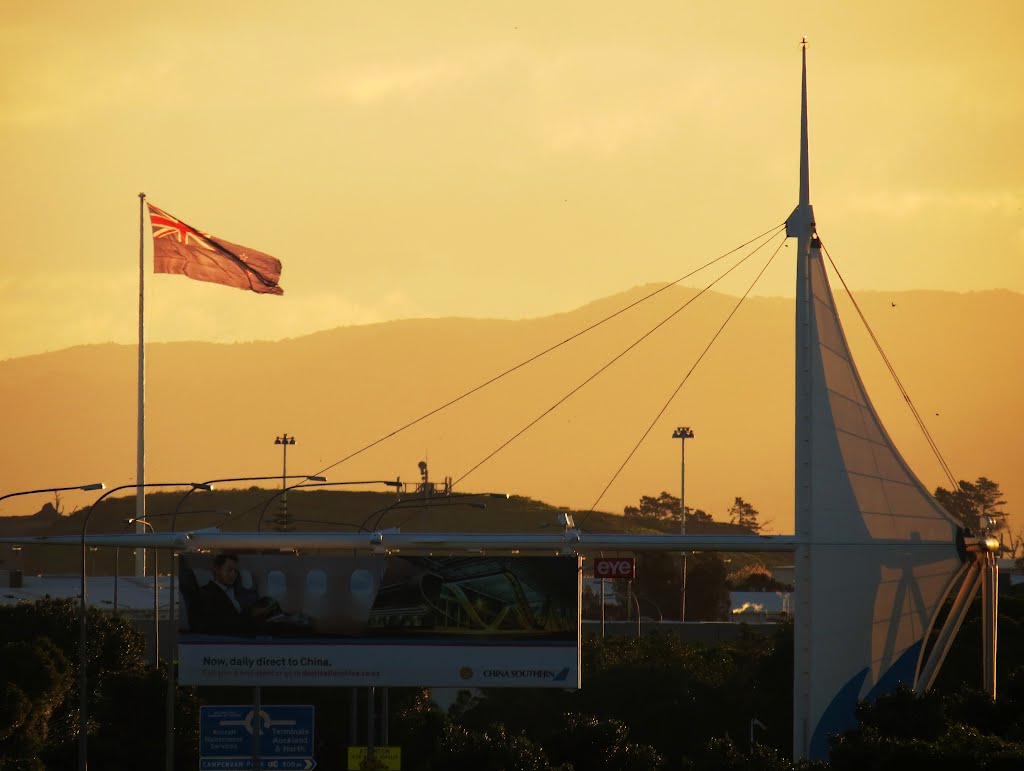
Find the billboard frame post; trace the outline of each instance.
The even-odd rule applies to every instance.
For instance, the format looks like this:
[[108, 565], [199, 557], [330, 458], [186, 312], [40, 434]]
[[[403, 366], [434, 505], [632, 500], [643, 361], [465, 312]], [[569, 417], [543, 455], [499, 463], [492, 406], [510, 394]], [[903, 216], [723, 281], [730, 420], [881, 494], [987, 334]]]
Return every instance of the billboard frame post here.
[[261, 690], [260, 686], [254, 686], [252, 690], [253, 696], [253, 706], [252, 765], [253, 771], [259, 771], [261, 764], [261, 747], [260, 747], [262, 728], [261, 707]]
[[358, 707], [359, 703], [358, 694], [358, 688], [354, 686], [349, 688], [350, 693], [349, 706], [349, 746], [356, 746], [359, 744], [358, 737]]
[[367, 739], [368, 757], [372, 757], [375, 745], [375, 733], [376, 729], [375, 722], [375, 711], [376, 707], [375, 700], [375, 687], [370, 685], [367, 689]]

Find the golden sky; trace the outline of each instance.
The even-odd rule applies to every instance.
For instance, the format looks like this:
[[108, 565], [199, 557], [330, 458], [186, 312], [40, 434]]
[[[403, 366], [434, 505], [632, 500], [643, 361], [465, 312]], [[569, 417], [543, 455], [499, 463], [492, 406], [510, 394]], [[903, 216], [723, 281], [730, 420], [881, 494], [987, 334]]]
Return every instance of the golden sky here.
[[[635, 285], [669, 280], [784, 220], [796, 202], [800, 36], [809, 36], [812, 195], [821, 234], [853, 289], [1009, 289], [1024, 293], [1024, 160], [1019, 146], [1024, 120], [1023, 4], [1016, 2], [649, 2], [338, 2], [61, 2], [43, 0], [0, 5], [0, 207], [4, 270], [0, 280], [0, 359], [95, 342], [132, 342], [137, 336], [138, 194], [202, 230], [273, 254], [284, 262], [284, 298], [260, 296], [172, 276], [149, 277], [146, 334], [151, 341], [280, 339], [336, 326], [419, 316], [528, 317], [562, 311]], [[780, 260], [757, 289], [764, 295], [792, 294], [792, 266]]]

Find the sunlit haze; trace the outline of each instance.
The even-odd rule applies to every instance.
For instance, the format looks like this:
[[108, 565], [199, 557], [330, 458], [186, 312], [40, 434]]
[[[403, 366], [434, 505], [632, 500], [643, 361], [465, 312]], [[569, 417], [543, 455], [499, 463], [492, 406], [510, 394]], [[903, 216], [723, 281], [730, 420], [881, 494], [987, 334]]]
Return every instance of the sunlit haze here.
[[[799, 39], [809, 36], [812, 194], [823, 235], [854, 289], [1024, 289], [1024, 196], [1018, 131], [1024, 123], [1024, 60], [1018, 40], [1024, 9], [1016, 2], [799, 3], [656, 3], [637, 8], [607, 3], [376, 4], [309, 2], [296, 7], [260, 2], [147, 4], [105, 2], [6, 4], [1, 12], [0, 157], [3, 161], [4, 276], [0, 279], [0, 359], [104, 340], [130, 343], [136, 338], [138, 193], [198, 228], [273, 254], [283, 260], [285, 297], [273, 300], [162, 275], [150, 281], [147, 335], [151, 341], [277, 339], [341, 325], [420, 316], [528, 317], [563, 311], [639, 284], [675, 279], [689, 268], [784, 220], [796, 200]], [[792, 295], [791, 265], [778, 264], [757, 288], [762, 295]]]
[[[800, 37], [808, 36], [811, 194], [820, 233], [851, 289], [864, 292], [1024, 290], [1024, 158], [1021, 152], [1024, 5], [1017, 2], [720, 3], [494, 2], [401, 3], [305, 2], [40, 2], [0, 8], [0, 208], [4, 269], [0, 281], [0, 360], [24, 357], [85, 344], [137, 341], [140, 229], [138, 194], [194, 227], [281, 259], [283, 297], [271, 297], [152, 272], [149, 222], [142, 229], [146, 269], [146, 335], [148, 342], [280, 340], [338, 327], [421, 317], [534, 318], [565, 312], [638, 286], [668, 282], [786, 220], [797, 201]], [[773, 263], [753, 293], [767, 298], [794, 295], [792, 247]], [[335, 444], [322, 437], [316, 458], [333, 463], [362, 438]], [[725, 278], [715, 291], [738, 297], [750, 275]], [[643, 489], [616, 490], [615, 505], [659, 490], [646, 481]], [[246, 389], [270, 387], [276, 377], [270, 362]], [[791, 498], [791, 455], [785, 453], [784, 494]], [[999, 473], [963, 462], [963, 477]], [[303, 430], [269, 421], [265, 434]], [[490, 372], [443, 392], [454, 396]], [[429, 340], [442, 354], [449, 341]], [[1020, 367], [1014, 356], [997, 366]]]

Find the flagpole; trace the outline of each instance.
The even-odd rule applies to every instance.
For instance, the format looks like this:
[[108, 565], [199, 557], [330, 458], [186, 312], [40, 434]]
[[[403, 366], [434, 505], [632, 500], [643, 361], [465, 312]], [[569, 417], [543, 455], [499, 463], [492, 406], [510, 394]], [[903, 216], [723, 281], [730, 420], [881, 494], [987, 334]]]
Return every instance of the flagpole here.
[[[136, 475], [137, 487], [136, 510], [136, 532], [144, 534], [146, 513], [145, 498], [145, 359], [144, 336], [144, 293], [145, 279], [144, 252], [144, 222], [145, 192], [139, 192], [139, 305], [138, 320], [137, 433], [137, 460]], [[137, 576], [145, 576], [145, 549], [135, 549], [135, 572]], [[154, 573], [154, 583], [158, 578]]]

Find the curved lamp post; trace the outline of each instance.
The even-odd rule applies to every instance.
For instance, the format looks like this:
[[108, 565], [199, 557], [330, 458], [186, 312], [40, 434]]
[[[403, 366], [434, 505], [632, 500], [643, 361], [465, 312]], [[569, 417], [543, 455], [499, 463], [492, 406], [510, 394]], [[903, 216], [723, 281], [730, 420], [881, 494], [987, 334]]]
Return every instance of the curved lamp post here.
[[658, 614], [658, 618], [659, 622], [663, 622], [664, 618], [659, 606], [656, 602], [649, 597], [637, 595], [633, 595], [638, 598], [637, 604], [639, 613], [639, 600], [641, 599], [646, 602], [653, 606]]
[[[153, 667], [158, 666], [159, 660], [159, 598], [158, 575], [158, 552], [154, 547], [153, 551]], [[118, 586], [119, 570], [118, 566], [119, 554], [119, 546], [115, 546], [114, 603], [114, 617], [118, 616]], [[121, 531], [122, 535], [131, 524], [142, 524], [144, 529], [148, 527], [150, 532], [155, 533], [155, 529], [151, 522], [145, 517], [134, 517], [126, 520]]]
[[367, 524], [375, 517], [374, 529], [378, 529], [385, 515], [392, 511], [407, 508], [431, 508], [461, 505], [470, 505], [479, 508], [486, 508], [484, 503], [472, 499], [489, 498], [508, 499], [509, 495], [502, 493], [468, 493], [464, 494], [451, 494], [436, 498], [416, 498], [400, 499], [385, 507], [371, 513], [360, 525], [360, 530], [367, 530]]
[[28, 495], [44, 493], [54, 493], [66, 491], [92, 491], [105, 489], [105, 484], [100, 482], [82, 485], [66, 486], [36, 489], [9, 493], [0, 496], [0, 501], [10, 498]]
[[258, 519], [257, 528], [257, 532], [262, 532], [262, 523], [267, 510], [272, 502], [280, 496], [286, 494], [290, 489], [332, 486], [349, 486], [360, 485], [381, 484], [393, 487], [399, 488], [401, 483], [396, 480], [363, 480], [359, 481], [321, 482], [310, 484], [300, 483], [286, 487], [278, 491], [266, 501]]
[[[279, 477], [275, 476], [260, 476], [210, 479], [189, 489], [179, 500], [171, 514], [171, 531], [176, 533], [176, 523], [178, 514], [193, 512], [183, 512], [181, 508], [190, 495], [198, 489], [210, 491], [214, 484], [225, 482], [260, 481], [295, 478], [307, 481], [326, 482], [325, 477], [314, 475], [296, 475]], [[172, 550], [171, 559], [170, 582], [170, 608], [169, 612], [172, 634], [174, 630], [175, 614], [175, 591], [176, 569], [175, 555]], [[172, 661], [169, 683], [174, 684]], [[174, 771], [169, 765], [167, 771]]]
[[[113, 594], [113, 614], [116, 619], [119, 614], [119, 551], [120, 547], [119, 545], [115, 547], [114, 581]], [[143, 523], [144, 527], [149, 527], [151, 532], [155, 532], [153, 526], [148, 520], [143, 518], [135, 517], [123, 520], [124, 526], [120, 532], [123, 536], [130, 526], [139, 522]], [[158, 600], [154, 599], [154, 609], [156, 610]]]
[[[80, 485], [45, 488], [14, 492], [5, 494], [0, 497], [0, 501], [5, 499], [27, 495], [45, 493], [53, 493], [67, 491], [92, 491], [105, 489], [105, 484], [101, 482]], [[85, 563], [86, 560], [83, 543], [82, 563], [84, 577]]]
[[121, 490], [158, 487], [176, 487], [189, 486], [194, 489], [210, 489], [208, 484], [192, 482], [176, 482], [172, 483], [152, 483], [123, 485], [108, 490], [91, 505], [83, 520], [80, 544], [81, 562], [79, 644], [79, 681], [80, 699], [78, 765], [79, 771], [87, 771], [87, 740], [88, 712], [87, 676], [86, 670], [87, 660], [86, 650], [87, 646], [86, 559], [86, 542], [88, 523], [99, 504], [110, 495]]
[[102, 483], [92, 483], [84, 485], [46, 488], [9, 493], [4, 495], [0, 496], [0, 500], [20, 496], [41, 493], [52, 493], [77, 490], [86, 491], [103, 490], [106, 486]]
[[410, 509], [415, 511], [397, 524], [394, 528], [398, 530], [416, 515], [431, 509], [453, 507], [469, 507], [483, 510], [487, 508], [487, 504], [479, 500], [462, 500], [446, 501], [439, 499], [430, 499], [437, 502], [430, 502], [409, 500], [401, 502], [409, 505], [392, 505], [381, 512], [373, 528], [374, 532], [379, 530], [384, 517], [389, 511], [400, 512]]
[[[204, 510], [194, 510], [169, 512], [154, 514], [148, 514], [144, 517], [135, 517], [123, 520], [124, 526], [121, 531], [121, 535], [125, 533], [130, 525], [140, 523], [155, 533], [155, 527], [150, 520], [163, 517], [176, 517], [178, 513], [187, 515], [204, 514], [230, 515], [232, 511], [219, 509], [206, 509]], [[114, 590], [114, 604], [113, 608], [114, 616], [118, 617], [119, 555], [119, 544], [115, 549]], [[158, 595], [154, 589], [154, 608], [155, 616], [158, 611]], [[173, 559], [170, 573], [173, 575]], [[172, 587], [172, 600], [173, 598], [173, 585]]]
[[[176, 696], [176, 682], [175, 657], [173, 653], [168, 660], [168, 684], [166, 694], [165, 725], [165, 771], [174, 771], [174, 715]], [[182, 511], [182, 507], [191, 494], [198, 489], [210, 490], [215, 483], [230, 482], [263, 481], [292, 478], [321, 482], [326, 481], [325, 477], [314, 475], [304, 475], [280, 476], [274, 475], [210, 479], [189, 489], [178, 501], [171, 515], [171, 531], [175, 533], [178, 514], [199, 513], [195, 512]], [[176, 576], [177, 566], [176, 555], [172, 549], [171, 557], [170, 578], [169, 627], [171, 638], [171, 651], [175, 650], [177, 637], [176, 618]]]
[[[315, 475], [294, 475], [282, 476], [274, 475], [272, 476], [264, 476], [242, 477], [213, 479], [205, 481], [199, 489], [212, 489], [212, 485], [224, 482], [261, 481], [283, 479], [301, 479], [306, 481], [321, 482], [326, 482], [326, 477]], [[181, 507], [187, 499], [197, 488], [193, 488], [186, 492], [178, 502], [173, 513], [174, 517], [171, 524], [172, 531], [176, 530], [176, 515], [181, 512]]]

